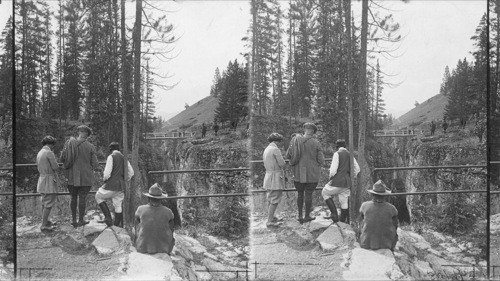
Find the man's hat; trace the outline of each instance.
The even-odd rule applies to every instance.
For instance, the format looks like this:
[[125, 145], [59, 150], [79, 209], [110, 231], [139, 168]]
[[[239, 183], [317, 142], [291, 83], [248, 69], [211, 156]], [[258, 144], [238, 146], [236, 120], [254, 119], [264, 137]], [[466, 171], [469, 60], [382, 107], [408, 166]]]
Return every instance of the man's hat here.
[[378, 195], [386, 195], [391, 193], [390, 189], [389, 191], [386, 186], [382, 180], [378, 180], [373, 186], [372, 189], [368, 190], [370, 193]]
[[87, 132], [87, 136], [90, 136], [92, 134], [92, 130], [90, 129], [91, 128], [85, 125], [81, 125], [77, 127], [77, 131], [79, 132], [81, 131], [85, 131]]
[[144, 193], [144, 195], [151, 198], [161, 199], [165, 199], [169, 196], [166, 194], [162, 193], [162, 191], [160, 187], [159, 187], [157, 183], [156, 183], [150, 187], [148, 193]]
[[308, 122], [303, 125], [304, 130], [305, 128], [309, 128], [314, 130], [314, 133], [318, 132], [317, 131], [317, 127], [314, 123]]

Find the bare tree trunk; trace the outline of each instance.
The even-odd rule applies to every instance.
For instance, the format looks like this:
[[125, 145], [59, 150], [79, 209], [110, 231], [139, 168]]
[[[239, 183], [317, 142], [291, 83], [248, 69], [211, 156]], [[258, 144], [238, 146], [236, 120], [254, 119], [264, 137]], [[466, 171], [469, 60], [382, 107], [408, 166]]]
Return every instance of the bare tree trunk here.
[[355, 211], [359, 210], [361, 203], [361, 192], [363, 188], [367, 186], [368, 182], [371, 178], [369, 174], [366, 160], [365, 155], [366, 132], [367, 118], [367, 93], [366, 89], [367, 73], [366, 69], [367, 65], [367, 37], [368, 23], [367, 19], [368, 15], [368, 0], [362, 0], [362, 10], [361, 33], [361, 44], [360, 57], [359, 72], [360, 70], [359, 79], [359, 120], [358, 151], [358, 160], [361, 171], [360, 178], [356, 187], [358, 193], [357, 194], [356, 200], [352, 200], [352, 207]]
[[[352, 88], [353, 67], [352, 63], [353, 57], [352, 58], [353, 52], [352, 48], [353, 44], [353, 40], [351, 36], [351, 0], [347, 0], [346, 5], [345, 22], [346, 26], [347, 42], [348, 49], [346, 58], [347, 62], [347, 74], [348, 118], [349, 144], [349, 150], [351, 153], [351, 165], [350, 170], [354, 171], [354, 126], [353, 105], [353, 101], [355, 97]], [[358, 218], [358, 213], [360, 202], [360, 192], [357, 187], [353, 173], [350, 174], [352, 184], [349, 211], [350, 222], [355, 226], [359, 225]]]

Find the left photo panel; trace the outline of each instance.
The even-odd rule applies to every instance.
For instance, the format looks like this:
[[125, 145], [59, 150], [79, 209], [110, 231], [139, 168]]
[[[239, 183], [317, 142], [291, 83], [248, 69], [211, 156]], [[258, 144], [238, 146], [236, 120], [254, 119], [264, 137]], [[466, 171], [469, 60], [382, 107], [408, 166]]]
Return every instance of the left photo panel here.
[[13, 16], [12, 1], [1, 1], [0, 4], [0, 107], [0, 280], [14, 280], [15, 249], [14, 230], [14, 224], [13, 219], [14, 215], [13, 186], [13, 156], [12, 119], [13, 73], [13, 54], [14, 50], [13, 39]]
[[248, 98], [246, 69], [249, 59], [246, 41], [250, 6], [248, 1], [80, 0], [16, 0], [14, 8], [15, 22], [15, 155], [17, 267], [18, 280], [243, 280], [249, 276], [249, 248], [248, 139], [249, 125], [247, 103]]

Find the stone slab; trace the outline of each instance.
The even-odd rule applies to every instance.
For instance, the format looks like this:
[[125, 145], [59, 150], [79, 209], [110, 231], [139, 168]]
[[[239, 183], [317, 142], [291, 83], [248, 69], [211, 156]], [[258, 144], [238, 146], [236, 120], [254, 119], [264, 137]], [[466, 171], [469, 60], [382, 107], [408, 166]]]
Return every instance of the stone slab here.
[[332, 220], [328, 219], [324, 219], [323, 217], [316, 217], [316, 218], [313, 222], [312, 220], [308, 226], [310, 232], [313, 232], [322, 230], [327, 228], [332, 225]]
[[109, 255], [111, 254], [119, 248], [119, 243], [115, 235], [111, 229], [106, 229], [93, 241], [92, 245], [95, 247], [99, 254], [104, 255]]
[[83, 233], [85, 237], [95, 233], [100, 233], [106, 229], [107, 225], [102, 223], [98, 223], [94, 220], [92, 220], [88, 223], [90, 224], [85, 225], [83, 229]]
[[167, 254], [163, 254], [149, 255], [135, 252], [129, 254], [128, 259], [128, 264], [125, 277], [124, 275], [121, 280], [171, 280], [173, 265], [172, 261]]
[[329, 227], [315, 240], [320, 244], [322, 250], [325, 251], [332, 251], [336, 249], [341, 246], [344, 242], [342, 235], [339, 229], [336, 225], [333, 225]]
[[349, 270], [343, 272], [343, 278], [346, 280], [391, 280], [391, 276], [395, 276], [399, 274], [394, 271], [398, 268], [394, 268], [395, 262], [394, 256], [390, 250], [381, 250], [373, 251], [360, 248], [355, 248], [352, 252]]

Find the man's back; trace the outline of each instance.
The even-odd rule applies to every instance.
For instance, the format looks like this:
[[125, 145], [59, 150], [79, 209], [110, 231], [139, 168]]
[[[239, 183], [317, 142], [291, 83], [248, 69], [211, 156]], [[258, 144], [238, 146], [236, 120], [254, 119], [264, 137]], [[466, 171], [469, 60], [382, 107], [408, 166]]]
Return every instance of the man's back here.
[[138, 207], [135, 216], [139, 223], [137, 227], [138, 232], [137, 235], [137, 242], [136, 244], [138, 252], [151, 254], [164, 252], [165, 253], [170, 253], [173, 247], [174, 242], [173, 239], [173, 233], [170, 222], [173, 224], [173, 214], [171, 210], [166, 207], [161, 205], [156, 207], [148, 205], [143, 205]]

